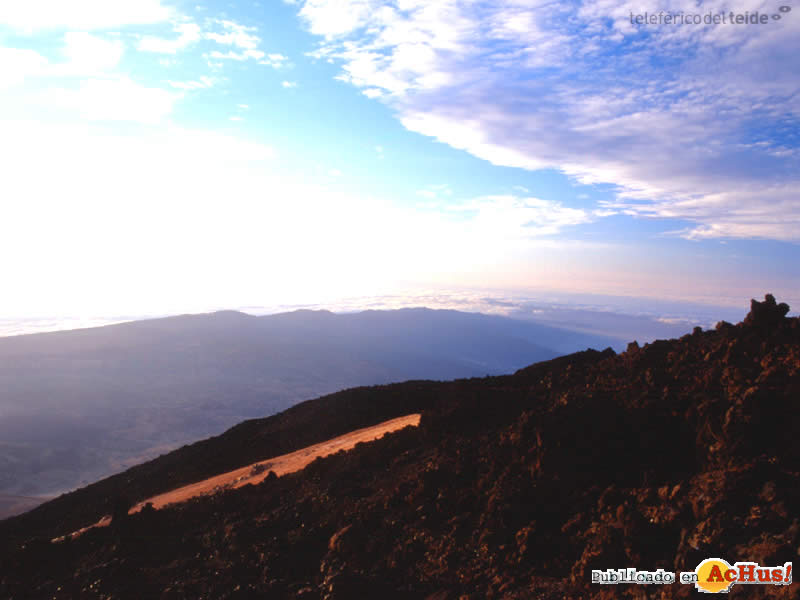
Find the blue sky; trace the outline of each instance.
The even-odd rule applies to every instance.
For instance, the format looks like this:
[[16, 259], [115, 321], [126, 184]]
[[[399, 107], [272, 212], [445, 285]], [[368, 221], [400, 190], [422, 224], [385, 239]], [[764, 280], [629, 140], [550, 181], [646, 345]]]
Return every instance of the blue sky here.
[[[736, 306], [767, 291], [800, 305], [800, 7], [781, 13], [777, 2], [593, 1], [552, 3], [535, 0], [462, 1], [313, 0], [203, 3], [162, 0], [8, 0], [0, 4], [0, 162], [2, 169], [0, 256], [6, 316], [160, 314], [227, 307], [334, 302], [340, 298], [436, 290], [556, 291], [685, 300]], [[781, 14], [766, 25], [635, 25], [631, 14], [746, 12]]]

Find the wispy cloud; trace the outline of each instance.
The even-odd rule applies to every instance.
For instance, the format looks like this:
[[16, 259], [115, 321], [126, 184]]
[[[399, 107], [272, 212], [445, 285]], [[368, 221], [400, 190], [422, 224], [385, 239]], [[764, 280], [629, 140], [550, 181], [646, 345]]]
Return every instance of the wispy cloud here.
[[8, 47], [0, 47], [0, 88], [19, 85], [29, 78], [49, 78], [53, 80], [59, 80], [64, 78], [89, 77], [111, 74], [119, 63], [124, 51], [124, 45], [120, 40], [107, 39], [97, 35], [84, 32], [66, 32], [63, 36], [63, 43], [56, 60], [51, 60], [34, 50]]
[[[183, 92], [204, 90], [229, 80], [220, 74], [229, 61], [257, 63], [278, 69], [290, 64], [286, 55], [264, 49], [256, 27], [231, 20], [210, 17], [202, 18], [181, 11], [160, 0], [125, 1], [121, 0], [78, 0], [69, 3], [52, 0], [0, 3], [0, 25], [20, 47], [0, 47], [0, 90], [12, 90], [4, 100], [3, 105], [49, 107], [93, 121], [133, 121], [152, 124], [166, 121]], [[138, 53], [159, 55], [157, 65], [170, 70], [170, 77], [157, 78], [143, 69], [129, 68]], [[202, 56], [211, 71], [204, 74], [190, 68]]]
[[197, 80], [181, 81], [168, 81], [169, 85], [174, 88], [187, 91], [194, 90], [204, 89], [212, 87], [216, 83], [217, 79], [207, 76], [200, 76]]
[[238, 52], [231, 50], [223, 52], [215, 50], [208, 53], [208, 57], [219, 60], [227, 60], [244, 61], [250, 59], [262, 59], [266, 54], [260, 50], [249, 49]]
[[[0, 65], [10, 65], [10, 69], [0, 69], [0, 86], [10, 90], [4, 99], [8, 103], [22, 103], [32, 108], [36, 107], [50, 111], [58, 111], [92, 121], [131, 121], [150, 124], [162, 121], [171, 113], [178, 94], [153, 85], [143, 84], [120, 72], [119, 66], [126, 48], [121, 40], [98, 33], [76, 32], [67, 31], [62, 36], [63, 43], [59, 51], [54, 52], [52, 60], [32, 50], [0, 47]], [[36, 85], [30, 88], [25, 87], [26, 80], [35, 80]]]
[[[443, 199], [452, 196], [453, 192], [448, 184], [435, 184], [433, 185], [429, 185], [424, 188], [417, 191], [417, 195], [424, 197], [430, 200]], [[382, 149], [378, 151], [382, 155]]]
[[174, 10], [166, 5], [160, 0], [137, 0], [133, 2], [125, 0], [79, 0], [68, 2], [60, 0], [28, 0], [20, 1], [10, 0], [0, 3], [0, 23], [24, 31], [34, 31], [51, 29], [82, 30], [110, 29], [120, 27], [165, 22], [174, 15]]
[[138, 49], [142, 51], [169, 54], [175, 54], [200, 40], [202, 31], [199, 25], [195, 23], [181, 23], [174, 26], [174, 30], [179, 36], [172, 38], [164, 38], [153, 36], [144, 36], [139, 42]]
[[587, 211], [563, 206], [561, 203], [532, 197], [520, 197], [512, 195], [495, 195], [476, 199], [461, 205], [448, 205], [448, 210], [465, 213], [470, 216], [470, 221], [484, 231], [492, 230], [499, 234], [524, 239], [560, 234], [566, 228], [590, 222], [592, 217]]
[[258, 63], [275, 68], [282, 68], [288, 64], [288, 58], [284, 55], [277, 53], [271, 53], [266, 55], [266, 58]]
[[228, 20], [215, 19], [212, 22], [222, 29], [215, 32], [207, 32], [204, 37], [219, 44], [231, 46], [245, 50], [256, 50], [262, 40], [255, 34], [257, 27], [247, 26]]
[[212, 50], [203, 54], [208, 60], [227, 61], [225, 60], [242, 61], [255, 60], [259, 64], [269, 66], [273, 68], [280, 68], [288, 65], [288, 57], [282, 54], [273, 52], [269, 53], [261, 48], [262, 40], [257, 34], [258, 30], [255, 26], [246, 26], [230, 20], [212, 19], [207, 22], [215, 31], [204, 31], [202, 37], [221, 46], [230, 48], [226, 50]]
[[[673, 4], [664, 0], [632, 1], [590, 0], [580, 4], [511, 0], [483, 3], [409, 1], [397, 4], [375, 0], [308, 0], [298, 3], [300, 17], [321, 40], [313, 56], [341, 64], [340, 78], [394, 107], [405, 128], [429, 136], [498, 165], [532, 169], [557, 168], [582, 183], [610, 183], [617, 187], [617, 200], [604, 208], [643, 217], [679, 219], [695, 223], [681, 234], [693, 238], [732, 237], [800, 240], [800, 172], [797, 166], [800, 82], [792, 69], [785, 68], [800, 51], [800, 13], [761, 26], [701, 25], [647, 27], [630, 24], [631, 12], [723, 12], [733, 9], [725, 0], [704, 1], [701, 11], [693, 4]], [[772, 3], [751, 0], [735, 7], [737, 11], [775, 12]]]

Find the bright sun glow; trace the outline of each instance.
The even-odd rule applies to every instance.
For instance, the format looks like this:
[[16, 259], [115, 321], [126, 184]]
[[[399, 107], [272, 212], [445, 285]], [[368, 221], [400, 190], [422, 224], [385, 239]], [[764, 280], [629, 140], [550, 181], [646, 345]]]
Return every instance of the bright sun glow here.
[[[797, 246], [800, 221], [796, 139], [798, 79], [783, 57], [797, 55], [800, 14], [763, 28], [681, 30], [637, 29], [628, 22], [629, 3], [585, 2], [579, 10], [497, 2], [481, 7], [451, 2], [390, 4], [319, 0], [233, 6], [212, 3], [191, 7], [163, 0], [14, 1], [0, 5], [0, 184], [3, 317], [54, 316], [85, 318], [208, 310], [212, 308], [324, 302], [339, 298], [422, 289], [553, 289], [729, 303], [770, 290], [791, 302], [800, 300]], [[664, 65], [638, 74], [636, 64]], [[715, 51], [713, 68], [702, 56]]]

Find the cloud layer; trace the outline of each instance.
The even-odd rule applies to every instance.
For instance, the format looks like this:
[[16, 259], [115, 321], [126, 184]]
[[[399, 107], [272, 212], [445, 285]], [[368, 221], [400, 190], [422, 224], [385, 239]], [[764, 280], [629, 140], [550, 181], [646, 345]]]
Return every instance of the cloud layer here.
[[[637, 216], [686, 220], [692, 225], [675, 233], [690, 238], [765, 238], [800, 241], [800, 82], [796, 74], [796, 58], [800, 52], [800, 9], [779, 15], [775, 2], [711, 0], [698, 7], [694, 1], [639, 0], [627, 2], [604, 0], [558, 3], [536, 0], [464, 1], [307, 0], [298, 4], [298, 13], [311, 32], [322, 37], [314, 56], [341, 64], [340, 78], [393, 106], [404, 126], [496, 164], [528, 169], [557, 168], [583, 183], [609, 183], [617, 187], [617, 200], [604, 207], [606, 214], [620, 212]], [[727, 14], [731, 12], [763, 12], [771, 16], [766, 25], [638, 25], [630, 21], [642, 13]]]

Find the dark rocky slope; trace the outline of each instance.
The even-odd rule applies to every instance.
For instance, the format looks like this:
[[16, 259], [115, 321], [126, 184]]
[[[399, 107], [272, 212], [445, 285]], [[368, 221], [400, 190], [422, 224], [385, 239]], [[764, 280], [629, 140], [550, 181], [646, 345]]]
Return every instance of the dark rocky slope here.
[[[422, 425], [313, 463], [303, 472], [159, 511], [144, 511], [60, 545], [46, 540], [59, 531], [46, 504], [25, 519], [12, 520], [0, 560], [0, 598], [377, 598], [476, 599], [491, 598], [686, 597], [695, 594], [691, 586], [676, 584], [656, 588], [590, 585], [590, 570], [625, 567], [689, 571], [711, 556], [777, 565], [796, 558], [800, 544], [800, 443], [800, 322], [770, 296], [737, 325], [721, 323], [713, 330], [630, 348], [624, 353], [587, 351], [528, 367], [511, 376], [457, 381], [444, 384], [404, 384], [360, 391], [370, 406], [386, 403], [399, 410], [423, 407]], [[797, 584], [789, 586], [733, 586], [733, 597], [798, 597]], [[234, 432], [227, 448], [231, 461], [243, 453], [249, 429], [243, 425], [240, 448]], [[177, 478], [167, 469], [153, 469], [151, 488], [163, 487]], [[93, 507], [104, 503], [100, 483], [82, 500]], [[190, 466], [173, 458], [176, 471]]]

